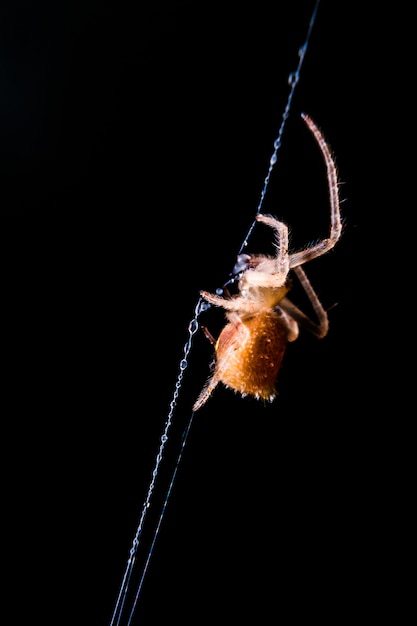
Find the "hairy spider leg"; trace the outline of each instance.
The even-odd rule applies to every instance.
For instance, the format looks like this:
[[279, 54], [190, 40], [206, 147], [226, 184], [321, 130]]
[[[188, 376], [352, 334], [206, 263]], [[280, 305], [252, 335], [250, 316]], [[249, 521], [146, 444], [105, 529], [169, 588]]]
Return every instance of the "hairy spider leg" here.
[[334, 247], [341, 235], [342, 229], [342, 225], [340, 213], [340, 203], [338, 189], [338, 179], [336, 166], [328, 145], [319, 129], [313, 121], [308, 115], [303, 113], [302, 117], [305, 122], [312, 133], [322, 153], [326, 167], [330, 201], [331, 215], [331, 226], [329, 238], [320, 241], [307, 249], [290, 255], [289, 260], [289, 266], [292, 268], [306, 263], [326, 253]]

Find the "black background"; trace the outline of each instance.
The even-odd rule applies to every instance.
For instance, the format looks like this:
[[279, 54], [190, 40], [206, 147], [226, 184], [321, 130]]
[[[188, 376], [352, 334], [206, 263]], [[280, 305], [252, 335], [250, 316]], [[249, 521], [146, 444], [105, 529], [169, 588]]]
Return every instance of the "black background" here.
[[[315, 2], [235, 3], [156, 2], [146, 8], [135, 2], [15, 2], [3, 3], [0, 12], [2, 92], [0, 102], [1, 216], [25, 216], [32, 225], [23, 275], [29, 277], [30, 293], [23, 308], [23, 325], [31, 320], [30, 412], [39, 416], [24, 430], [29, 444], [35, 436], [44, 449], [32, 466], [47, 497], [31, 510], [46, 531], [41, 547], [49, 545], [48, 572], [66, 571], [55, 579], [56, 616], [91, 626], [109, 624], [172, 401], [188, 331], [200, 289], [214, 290], [225, 282], [254, 217], [289, 92], [288, 77], [298, 66], [298, 50], [304, 42]], [[329, 335], [320, 342], [305, 333], [288, 349], [278, 381], [279, 398], [267, 406], [219, 387], [195, 417], [141, 595], [134, 624], [156, 624], [168, 618], [188, 625], [213, 620], [237, 624], [245, 617], [258, 625], [290, 614], [290, 622], [315, 618], [332, 624], [355, 619], [361, 603], [384, 602], [372, 584], [377, 569], [384, 569], [379, 514], [391, 464], [381, 449], [387, 427], [376, 409], [375, 355], [370, 322], [374, 319], [372, 231], [376, 212], [374, 163], [380, 124], [375, 116], [380, 74], [394, 71], [385, 65], [386, 40], [376, 12], [365, 16], [354, 2], [321, 2], [263, 209], [289, 223], [294, 250], [327, 235], [329, 214], [325, 172], [319, 151], [300, 118], [302, 110], [310, 114], [322, 130], [334, 152], [339, 171], [344, 233], [335, 250], [306, 269], [330, 317]], [[138, 556], [140, 572], [193, 404], [209, 373], [212, 348], [199, 331], [193, 341]], [[246, 250], [270, 253], [271, 237], [267, 229], [256, 228]], [[9, 270], [21, 254], [10, 246], [4, 256], [4, 284], [14, 283]], [[214, 335], [221, 329], [224, 313], [212, 309], [202, 316]], [[20, 241], [18, 231], [3, 227], [4, 240]], [[16, 313], [9, 299], [10, 319]]]

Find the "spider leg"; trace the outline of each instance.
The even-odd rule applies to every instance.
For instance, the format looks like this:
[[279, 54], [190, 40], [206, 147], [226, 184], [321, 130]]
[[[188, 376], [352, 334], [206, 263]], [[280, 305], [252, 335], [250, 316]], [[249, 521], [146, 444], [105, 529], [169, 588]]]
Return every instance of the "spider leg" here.
[[200, 327], [203, 333], [208, 340], [212, 345], [214, 345], [216, 344], [216, 340], [215, 339], [206, 326], [202, 326], [202, 324]]
[[314, 136], [323, 156], [327, 170], [327, 175], [330, 201], [331, 217], [331, 221], [330, 236], [307, 249], [290, 255], [289, 262], [290, 268], [294, 268], [326, 253], [333, 248], [341, 236], [342, 228], [342, 224], [340, 214], [340, 202], [338, 190], [338, 179], [336, 166], [329, 147], [319, 129], [308, 115], [302, 114], [303, 119]]
[[215, 373], [206, 383], [199, 395], [192, 408], [193, 411], [197, 411], [199, 409], [204, 405], [211, 395], [217, 385], [220, 381], [220, 378]]
[[[274, 310], [280, 315], [282, 321], [286, 327], [287, 333], [287, 338], [288, 342], [293, 342], [298, 338], [299, 334], [299, 326], [294, 316], [290, 314], [281, 306], [282, 299], [280, 303]], [[288, 300], [286, 297], [284, 300]]]
[[[256, 214], [256, 220], [270, 226], [275, 231], [276, 239], [275, 243], [277, 251], [276, 255], [273, 260], [273, 273], [287, 276], [289, 268], [288, 267], [288, 249], [289, 245], [288, 228], [283, 222], [281, 222], [272, 216], [261, 214]], [[264, 271], [258, 267], [258, 271]], [[262, 268], [262, 261], [260, 265]]]
[[[223, 372], [228, 369], [230, 359], [226, 358], [221, 363], [217, 362], [216, 368], [211, 378], [208, 379], [193, 406], [193, 411], [196, 411], [204, 405], [209, 398], [220, 381], [222, 380]], [[249, 331], [242, 322], [238, 314], [234, 311], [227, 314], [229, 320], [236, 330], [232, 335], [233, 341], [235, 343], [241, 344], [249, 337]], [[206, 335], [217, 347], [217, 343], [209, 332], [203, 326], [203, 331]], [[233, 355], [233, 349], [230, 354]]]
[[256, 303], [253, 302], [243, 297], [239, 296], [231, 298], [225, 298], [205, 291], [201, 291], [200, 294], [205, 300], [212, 304], [223, 308], [228, 311], [238, 311], [241, 313], [254, 313], [257, 309]]
[[328, 333], [328, 316], [310, 282], [301, 266], [297, 266], [294, 270], [311, 304], [318, 319], [318, 323], [314, 322], [286, 297], [280, 301], [279, 306], [301, 325], [318, 338], [322, 338]]
[[[268, 288], [272, 289], [282, 287], [285, 283], [289, 268], [288, 243], [288, 227], [273, 216], [261, 214], [257, 214], [255, 219], [269, 226], [275, 231], [276, 237], [275, 243], [277, 251], [275, 257], [261, 256], [250, 256], [248, 264], [249, 270], [242, 275], [241, 291], [243, 291], [245, 285], [248, 286]], [[249, 271], [252, 269], [257, 271]]]

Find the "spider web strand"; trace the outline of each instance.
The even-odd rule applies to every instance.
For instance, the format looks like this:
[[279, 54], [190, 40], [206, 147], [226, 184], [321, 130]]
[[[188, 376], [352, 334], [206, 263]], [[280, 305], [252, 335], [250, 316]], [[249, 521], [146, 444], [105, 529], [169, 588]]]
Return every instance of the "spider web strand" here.
[[[278, 159], [278, 153], [281, 147], [283, 133], [289, 116], [296, 87], [300, 79], [301, 69], [308, 47], [313, 27], [315, 22], [316, 16], [320, 2], [320, 0], [317, 0], [311, 16], [305, 42], [298, 51], [299, 59], [296, 71], [289, 74], [288, 81], [290, 88], [280, 127], [278, 133], [277, 137], [274, 142], [274, 150], [270, 158], [268, 171], [264, 181], [264, 185], [261, 193], [259, 202], [257, 207], [256, 214], [260, 213], [262, 208], [269, 184], [270, 178], [274, 167]], [[256, 220], [254, 220], [251, 225], [245, 238], [239, 250], [239, 255], [248, 244], [248, 240], [256, 224]]]
[[[154, 465], [151, 478], [134, 538], [111, 620], [110, 626], [121, 626], [124, 609], [134, 567], [147, 512], [150, 507], [153, 494], [173, 418], [182, 384], [185, 371], [188, 365], [188, 357], [191, 350], [193, 336], [197, 331], [199, 327], [198, 319], [201, 312], [210, 306], [200, 297], [195, 307], [194, 316], [188, 325], [188, 338], [184, 346], [184, 355], [179, 364], [179, 372], [175, 385], [174, 391]], [[299, 81], [302, 66], [314, 24], [320, 0], [317, 0], [311, 17], [305, 42], [299, 50], [299, 61], [296, 71], [291, 73], [288, 79], [290, 90], [277, 137], [274, 143], [274, 150], [270, 160], [269, 167], [261, 194], [256, 213], [260, 213], [268, 187], [271, 174], [276, 163], [278, 154], [282, 141], [282, 137], [290, 111], [295, 89]], [[183, 434], [182, 443], [166, 494], [162, 508], [148, 553], [128, 619], [126, 626], [130, 626], [134, 614], [156, 541], [172, 490], [194, 417], [193, 410]], [[257, 221], [254, 220], [241, 246], [239, 253], [245, 248], [252, 231]]]
[[[110, 626], [120, 626], [123, 613], [138, 550], [147, 512], [150, 507], [153, 493], [168, 436], [181, 387], [184, 374], [188, 364], [188, 357], [191, 350], [193, 335], [198, 331], [198, 318], [201, 311], [204, 307], [204, 303], [200, 297], [195, 309], [194, 316], [188, 325], [188, 338], [183, 349], [184, 355], [179, 365], [179, 370], [169, 411], [160, 443], [146, 497], [143, 506], [140, 518], [132, 544], [110, 624]], [[127, 626], [131, 623], [132, 616], [136, 605], [154, 546], [170, 495], [190, 427], [193, 417], [193, 413], [183, 437], [183, 443], [165, 500], [147, 559], [138, 588]]]
[[130, 626], [138, 601], [142, 587], [148, 568], [153, 551], [166, 510], [171, 494], [178, 470], [186, 444], [189, 432], [190, 431], [195, 412], [193, 411], [182, 437], [182, 444], [180, 450], [165, 498], [150, 547], [137, 589], [136, 595], [133, 603], [131, 612], [126, 626]]

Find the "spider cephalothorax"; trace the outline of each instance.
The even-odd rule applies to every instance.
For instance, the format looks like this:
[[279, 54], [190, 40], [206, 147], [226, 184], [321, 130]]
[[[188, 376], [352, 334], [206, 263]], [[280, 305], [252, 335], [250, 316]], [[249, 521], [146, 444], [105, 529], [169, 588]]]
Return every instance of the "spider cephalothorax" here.
[[[241, 255], [237, 261], [241, 274], [238, 284], [239, 291], [237, 295], [226, 297], [202, 291], [200, 296], [208, 302], [225, 309], [228, 322], [221, 332], [216, 342], [206, 330], [207, 335], [214, 344], [216, 357], [214, 371], [195, 402], [193, 409], [197, 410], [205, 403], [219, 382], [239, 393], [270, 401], [276, 396], [276, 380], [288, 342], [294, 341], [298, 336], [300, 325], [320, 339], [328, 333], [328, 317], [306, 275], [301, 266], [331, 250], [340, 238], [342, 227], [339, 204], [337, 171], [330, 149], [320, 131], [310, 117], [304, 114], [303, 118], [315, 138], [322, 153], [326, 165], [330, 200], [330, 236], [298, 252], [288, 254], [288, 227], [273, 216], [257, 214], [256, 219], [274, 230], [276, 237], [276, 256], [256, 255]], [[312, 321], [286, 297], [290, 287], [288, 276], [290, 271], [294, 272], [310, 301], [318, 321]]]

